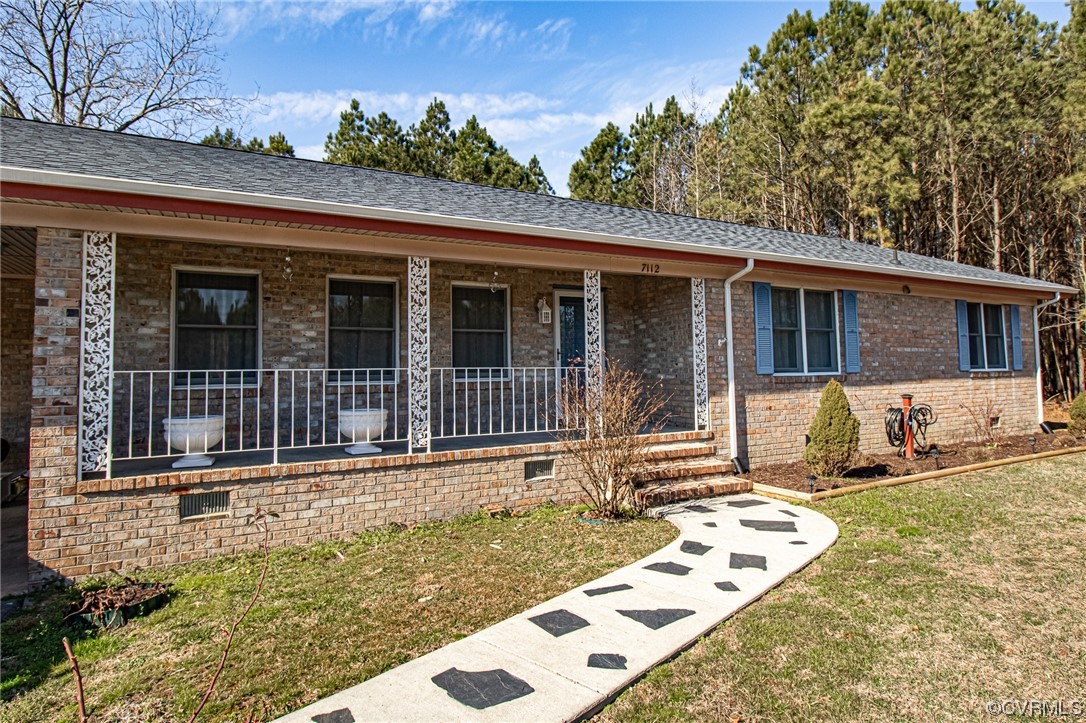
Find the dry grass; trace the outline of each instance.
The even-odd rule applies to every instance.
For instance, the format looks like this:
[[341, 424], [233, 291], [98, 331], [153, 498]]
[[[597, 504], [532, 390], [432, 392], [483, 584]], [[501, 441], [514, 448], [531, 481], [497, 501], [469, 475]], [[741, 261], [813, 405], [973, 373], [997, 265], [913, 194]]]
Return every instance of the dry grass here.
[[805, 721], [991, 720], [984, 707], [985, 701], [1015, 699], [1086, 701], [1086, 456], [1074, 455], [997, 470], [839, 498], [815, 506], [840, 524], [842, 538], [823, 557], [720, 628], [675, 661], [654, 671], [599, 716], [604, 721], [710, 720]]
[[[659, 549], [678, 534], [667, 522], [647, 520], [604, 526], [580, 524], [571, 509], [546, 508], [524, 517], [493, 519], [477, 516], [447, 523], [368, 533], [352, 541], [275, 550], [263, 597], [240, 630], [231, 659], [202, 720], [243, 720], [247, 709], [255, 709], [263, 720], [288, 712], [478, 630]], [[81, 638], [74, 647], [85, 676], [89, 704], [97, 721], [175, 720], [193, 709], [222, 649], [222, 628], [251, 594], [261, 558], [255, 555], [229, 557], [152, 572], [147, 575], [173, 582], [177, 594], [168, 606], [116, 632]], [[37, 597], [34, 609], [3, 624], [2, 721], [74, 720], [73, 688], [60, 644], [62, 608], [71, 593], [56, 590]]]

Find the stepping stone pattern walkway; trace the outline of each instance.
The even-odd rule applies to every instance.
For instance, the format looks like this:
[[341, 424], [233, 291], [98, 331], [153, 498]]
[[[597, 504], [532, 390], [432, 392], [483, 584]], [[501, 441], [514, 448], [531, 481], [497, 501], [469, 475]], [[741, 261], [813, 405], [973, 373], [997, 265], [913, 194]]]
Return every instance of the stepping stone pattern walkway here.
[[837, 525], [817, 512], [753, 495], [737, 495], [670, 505], [652, 511], [676, 525], [682, 532], [677, 540], [648, 557], [461, 640], [455, 642], [279, 719], [283, 723], [351, 723], [362, 721], [565, 721], [581, 719], [602, 707], [651, 668], [668, 659], [821, 554], [838, 538]]

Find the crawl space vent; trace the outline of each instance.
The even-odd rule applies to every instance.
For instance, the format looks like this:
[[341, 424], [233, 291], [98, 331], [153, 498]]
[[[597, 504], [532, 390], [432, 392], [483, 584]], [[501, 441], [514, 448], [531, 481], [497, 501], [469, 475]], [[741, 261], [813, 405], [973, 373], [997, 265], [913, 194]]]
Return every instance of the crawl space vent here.
[[525, 462], [525, 480], [528, 481], [537, 479], [550, 478], [554, 477], [554, 459], [548, 459], [546, 460], [535, 460]]
[[181, 495], [179, 499], [180, 519], [203, 517], [228, 513], [229, 507], [229, 492], [206, 492]]

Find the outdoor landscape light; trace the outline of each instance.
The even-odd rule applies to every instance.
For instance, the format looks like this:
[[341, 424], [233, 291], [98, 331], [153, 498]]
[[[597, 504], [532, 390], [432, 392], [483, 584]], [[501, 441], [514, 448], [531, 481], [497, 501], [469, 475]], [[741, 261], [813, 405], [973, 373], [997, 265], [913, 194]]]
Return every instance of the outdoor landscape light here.
[[1031, 436], [1027, 439], [1034, 453], [1036, 452], [1037, 444], [1037, 440], [1035, 436]]
[[818, 478], [812, 474], [806, 476], [806, 480], [809, 488], [810, 493], [813, 494], [815, 489], [815, 484]]
[[940, 465], [939, 461], [940, 457], [940, 451], [938, 447], [933, 446], [929, 452], [930, 456], [934, 459], [936, 470], [940, 470]]

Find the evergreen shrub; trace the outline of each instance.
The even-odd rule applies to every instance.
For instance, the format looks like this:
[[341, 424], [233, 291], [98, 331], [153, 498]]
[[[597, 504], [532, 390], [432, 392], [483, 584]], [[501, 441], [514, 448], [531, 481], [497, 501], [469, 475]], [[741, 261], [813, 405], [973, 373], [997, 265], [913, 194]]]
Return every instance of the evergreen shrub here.
[[1069, 412], [1069, 421], [1068, 428], [1070, 432], [1076, 436], [1081, 436], [1086, 435], [1086, 390], [1077, 395], [1070, 405]]
[[818, 409], [809, 430], [809, 443], [804, 452], [804, 460], [813, 473], [821, 477], [831, 477], [840, 476], [849, 469], [858, 452], [860, 422], [852, 412], [845, 391], [839, 382], [831, 380], [823, 390]]

